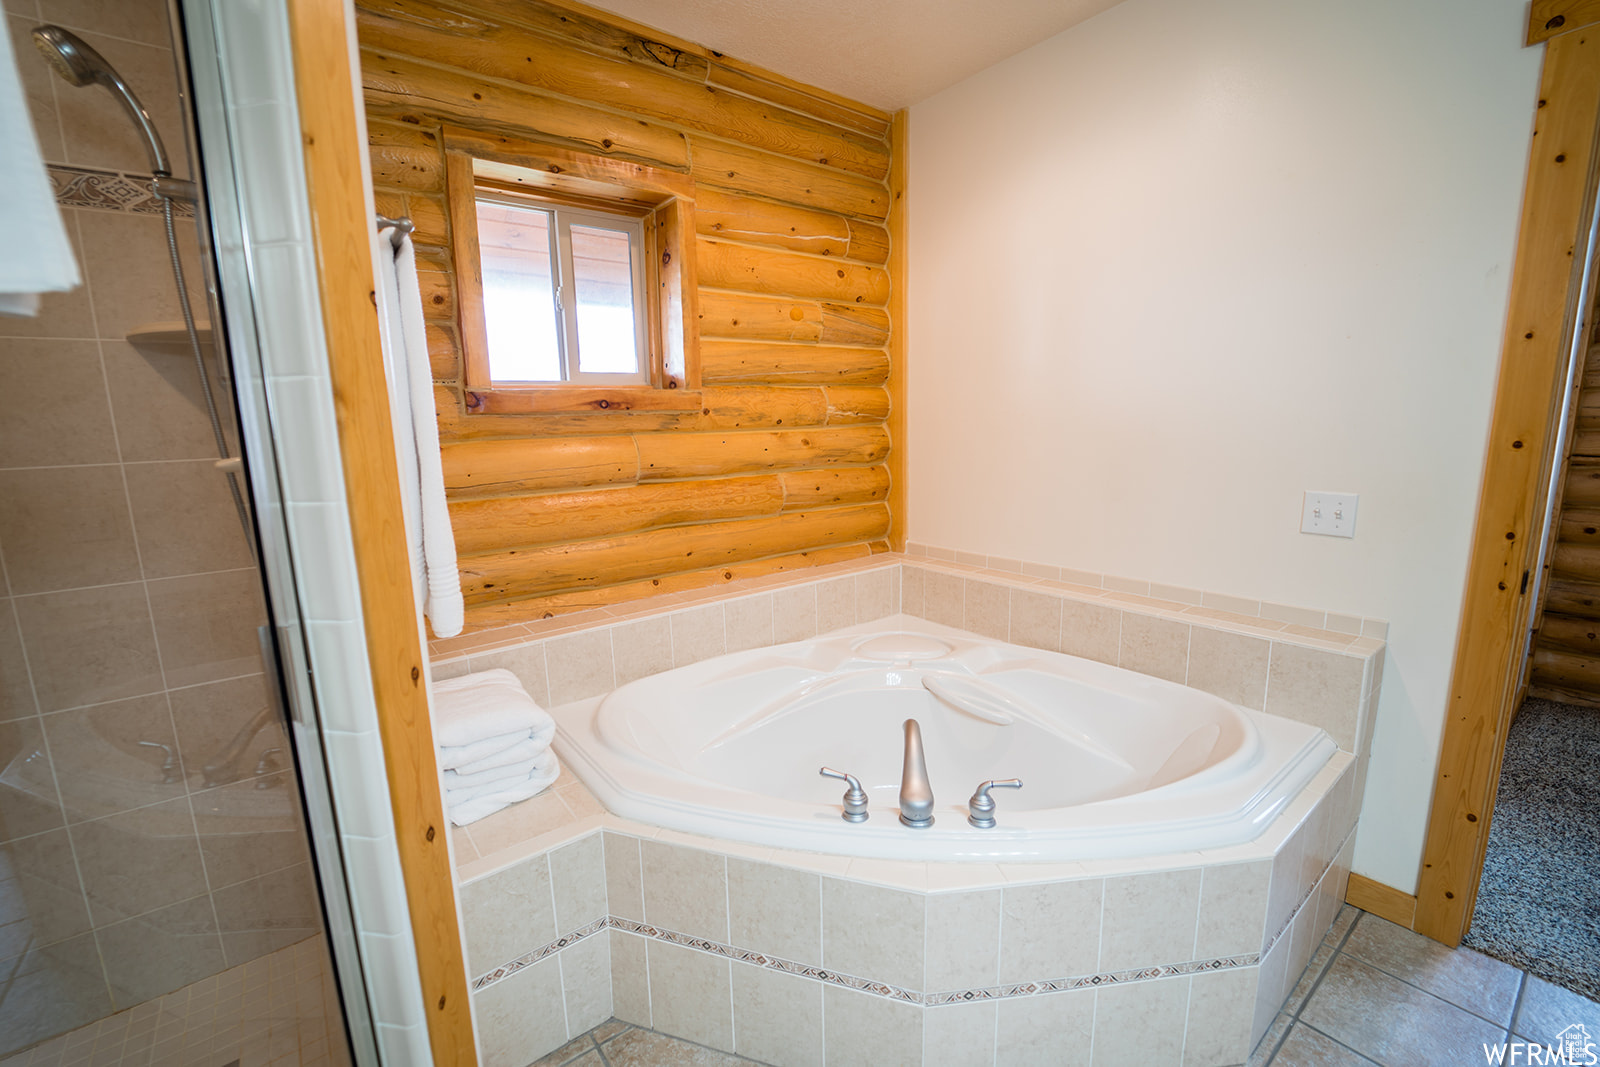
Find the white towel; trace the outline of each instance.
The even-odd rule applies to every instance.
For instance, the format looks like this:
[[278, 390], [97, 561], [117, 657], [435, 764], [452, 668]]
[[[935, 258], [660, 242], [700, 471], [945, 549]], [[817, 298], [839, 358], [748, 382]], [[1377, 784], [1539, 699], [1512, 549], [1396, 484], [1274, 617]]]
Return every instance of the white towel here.
[[41, 293], [69, 290], [79, 285], [79, 274], [36, 138], [9, 37], [8, 19], [0, 19], [0, 188], [6, 191], [0, 199], [0, 231], [7, 235], [0, 245], [0, 314], [35, 316]]
[[451, 805], [496, 794], [520, 785], [525, 780], [543, 779], [552, 783], [559, 774], [559, 763], [553, 750], [548, 750], [517, 775], [471, 787], [447, 790], [445, 795], [447, 804]]
[[414, 593], [438, 637], [452, 637], [462, 632], [464, 608], [454, 540], [445, 494], [430, 365], [413, 247], [409, 235], [401, 238], [397, 249], [392, 241], [393, 229], [385, 227], [376, 234], [381, 295], [379, 320], [385, 358], [408, 541], [412, 557]]
[[513, 746], [479, 760], [460, 764], [446, 771], [447, 776], [453, 774], [460, 779], [498, 769], [532, 761], [549, 748], [553, 730], [541, 736], [529, 735]]
[[512, 779], [476, 790], [456, 791], [447, 794], [448, 811], [451, 821], [458, 825], [466, 825], [493, 813], [509, 805], [532, 797], [552, 784], [560, 775], [559, 763], [553, 751], [547, 751], [540, 759], [533, 773], [523, 779]]
[[518, 732], [554, 731], [554, 723], [548, 714], [533, 701], [514, 674], [504, 668], [498, 668], [433, 683], [435, 740], [439, 746], [456, 748]]
[[447, 794], [472, 790], [512, 778], [525, 778], [534, 772], [535, 764], [542, 752], [529, 759], [524, 759], [519, 762], [464, 775], [452, 770], [441, 772]]
[[514, 732], [489, 738], [463, 746], [440, 746], [439, 751], [439, 766], [443, 769], [458, 769], [462, 766], [479, 762], [520, 745], [530, 737], [529, 731], [519, 730]]

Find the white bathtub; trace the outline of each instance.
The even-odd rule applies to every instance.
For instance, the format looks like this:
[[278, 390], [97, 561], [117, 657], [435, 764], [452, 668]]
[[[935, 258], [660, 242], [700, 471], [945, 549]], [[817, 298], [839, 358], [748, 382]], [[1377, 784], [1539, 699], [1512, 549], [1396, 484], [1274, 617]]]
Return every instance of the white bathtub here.
[[[1064, 861], [1225, 847], [1253, 840], [1337, 750], [1321, 729], [1246, 709], [1194, 689], [1084, 659], [997, 642], [907, 616], [896, 616], [805, 641], [731, 654], [634, 681], [604, 697], [556, 708], [558, 752], [613, 813], [645, 823], [775, 847], [906, 860]], [[920, 722], [937, 809], [934, 826], [917, 830], [899, 824], [898, 800], [906, 718]], [[998, 826], [981, 830], [967, 824], [967, 800], [981, 780], [1023, 778], [1022, 790], [995, 790]], [[856, 775], [870, 794], [870, 819], [853, 825], [840, 818], [843, 783], [818, 776], [822, 764]]]

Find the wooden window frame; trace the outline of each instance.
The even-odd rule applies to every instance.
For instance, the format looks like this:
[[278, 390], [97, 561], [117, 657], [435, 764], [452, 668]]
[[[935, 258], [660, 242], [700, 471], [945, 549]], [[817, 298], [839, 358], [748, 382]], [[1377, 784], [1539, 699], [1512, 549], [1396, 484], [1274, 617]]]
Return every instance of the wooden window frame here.
[[[701, 407], [697, 287], [694, 254], [694, 184], [687, 175], [548, 144], [447, 126], [444, 131], [447, 193], [468, 414], [525, 414], [612, 411], [687, 411]], [[475, 200], [479, 187], [524, 193], [582, 208], [634, 215], [643, 220], [648, 380], [642, 383], [596, 384], [591, 382], [495, 383], [490, 375]]]

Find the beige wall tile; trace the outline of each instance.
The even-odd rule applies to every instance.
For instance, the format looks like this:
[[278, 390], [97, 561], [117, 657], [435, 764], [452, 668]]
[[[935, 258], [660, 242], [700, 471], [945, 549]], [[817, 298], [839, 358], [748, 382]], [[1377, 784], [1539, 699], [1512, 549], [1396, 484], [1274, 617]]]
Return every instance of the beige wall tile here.
[[966, 580], [963, 629], [1001, 641], [1008, 641], [1011, 591], [1009, 587], [973, 579]]
[[642, 893], [640, 845], [639, 839], [607, 831], [602, 836], [608, 910], [610, 914], [638, 922], [645, 921]]
[[782, 644], [814, 637], [818, 634], [818, 611], [816, 590], [813, 585], [791, 588], [780, 588], [773, 593], [774, 607], [774, 643]]
[[1137, 672], [1180, 683], [1185, 681], [1190, 626], [1166, 619], [1142, 615], [1131, 611], [1123, 613], [1118, 665]]
[[601, 834], [595, 833], [549, 852], [552, 888], [555, 905], [554, 919], [558, 936], [568, 934], [607, 914], [606, 872]]
[[469, 977], [480, 976], [554, 940], [559, 934], [553, 915], [550, 874], [546, 854], [541, 854], [461, 886], [460, 895]]
[[641, 842], [643, 869], [644, 911], [646, 922], [678, 932], [728, 943], [728, 915], [725, 858], [719, 854], [646, 840]]
[[827, 633], [837, 629], [854, 625], [857, 621], [857, 614], [855, 576], [846, 576], [840, 578], [824, 581], [817, 584], [818, 625], [819, 633]]
[[925, 978], [921, 988], [929, 993], [995, 985], [998, 980], [998, 969], [1002, 891], [995, 889], [969, 893], [931, 894], [926, 899]]
[[1049, 651], [1060, 651], [1062, 599], [1052, 595], [1024, 590], [1012, 590], [1010, 600], [1010, 634], [1008, 639], [1013, 643]]
[[613, 1015], [613, 1004], [609, 943], [603, 930], [561, 950], [558, 954], [569, 1038], [587, 1032]]
[[464, 658], [445, 662], [430, 662], [430, 668], [429, 672], [431, 680], [436, 683], [445, 680], [462, 676], [470, 672], [471, 668], [468, 660]]
[[164, 48], [171, 48], [172, 41], [163, 5], [150, 1], [109, 4], [101, 0], [42, 0], [42, 18], [46, 21], [71, 28], [93, 29], [102, 33]]
[[70, 831], [95, 925], [142, 914], [172, 902], [207, 892], [205, 877], [187, 797], [93, 821], [77, 823]]
[[1188, 661], [1187, 684], [1248, 708], [1262, 710], [1265, 698], [1270, 648], [1270, 643], [1264, 639], [1195, 626], [1191, 634]]
[[1151, 582], [1149, 595], [1154, 598], [1191, 605], [1200, 605], [1203, 601], [1203, 595], [1201, 591], [1186, 587]]
[[730, 856], [727, 861], [730, 944], [813, 966], [822, 964], [820, 878], [816, 874]]
[[1028, 562], [1024, 561], [1022, 565], [1022, 573], [1028, 577], [1041, 578], [1052, 580], [1061, 580], [1061, 569], [1058, 565]]
[[252, 568], [147, 582], [150, 605], [167, 686], [176, 687], [259, 673], [262, 669], [257, 628], [267, 621], [259, 573]]
[[773, 598], [770, 593], [728, 601], [725, 605], [726, 651], [731, 652], [770, 646], [774, 643], [773, 608]]
[[16, 960], [33, 944], [49, 944], [85, 933], [91, 929], [89, 913], [66, 829], [57, 829], [0, 845], [0, 853], [13, 879], [6, 889], [8, 922], [0, 927], [0, 959]]
[[917, 989], [922, 982], [924, 967], [925, 912], [923, 895], [825, 877], [822, 882], [823, 966], [863, 978], [872, 978], [909, 989]]
[[250, 567], [253, 562], [245, 534], [238, 521], [225, 476], [215, 469], [213, 460], [132, 464], [125, 469], [142, 564], [146, 576], [155, 578]]
[[1362, 660], [1332, 652], [1273, 642], [1266, 705], [1268, 712], [1320, 727], [1326, 731], [1343, 750], [1354, 751], [1364, 665]]
[[646, 960], [647, 938], [611, 928], [606, 933], [609, 946], [613, 1005], [613, 1014], [620, 1020], [649, 1028], [651, 1024], [650, 1001]]
[[[159, 216], [103, 211], [78, 211], [78, 223], [85, 257], [80, 262], [92, 295], [98, 336], [118, 342], [135, 327], [154, 321], [174, 321], [182, 318], [170, 269], [164, 226]], [[178, 220], [179, 245], [197, 314], [204, 315], [205, 302], [197, 287], [202, 276], [198, 261], [198, 245], [192, 220]], [[74, 103], [101, 96], [119, 131], [138, 136], [110, 94], [71, 93]], [[130, 262], [147, 265], [147, 269], [127, 269]]]
[[166, 697], [158, 694], [45, 715], [41, 720], [49, 743], [50, 758], [69, 822], [78, 822], [185, 796], [186, 792], [181, 765], [175, 762], [176, 781], [164, 784], [162, 769], [167, 757], [163, 749], [143, 746], [141, 740], [166, 746], [176, 761], [178, 750]]
[[919, 1064], [922, 1059], [922, 1009], [916, 1006], [831, 985], [824, 987], [825, 1049], [826, 1063], [832, 1067], [879, 1067], [886, 1064]]
[[[97, 342], [91, 341], [35, 340], [0, 337], [0, 468], [116, 463], [118, 456]], [[12, 323], [20, 320], [9, 317], [0, 326], [0, 333], [12, 334]], [[44, 396], [52, 397], [49, 404], [39, 403]]]
[[657, 1030], [724, 1051], [733, 1051], [730, 960], [654, 939], [646, 946], [653, 1025]]
[[924, 617], [933, 622], [958, 628], [963, 627], [965, 620], [964, 597], [965, 580], [959, 576], [937, 571], [926, 571], [924, 583]]
[[140, 583], [16, 598], [15, 606], [41, 709], [52, 710], [158, 691], [163, 687], [145, 589]]
[[1003, 907], [999, 977], [1002, 984], [1097, 973], [1100, 945], [1103, 883], [1098, 879], [1006, 887], [1003, 891]]
[[[264, 676], [259, 674], [172, 691], [168, 695], [180, 751], [193, 789], [205, 786], [205, 767], [214, 762], [237, 733], [252, 720], [268, 700]], [[241, 772], [252, 778], [268, 749], [276, 747], [287, 751], [287, 738], [281, 724], [270, 725], [255, 736], [234, 765]]]
[[1260, 606], [1261, 617], [1287, 623], [1322, 630], [1327, 614], [1323, 611], [1271, 602], [1262, 602]]
[[1123, 613], [1118, 609], [1108, 605], [1063, 599], [1061, 606], [1060, 652], [1114, 665], [1118, 662]]
[[1258, 971], [1255, 1014], [1252, 1026], [1250, 1044], [1256, 1046], [1292, 990], [1292, 983], [1298, 980], [1300, 972], [1289, 975], [1290, 937], [1283, 937], [1264, 955]]
[[225, 960], [228, 965], [236, 965], [304, 940], [323, 930], [321, 909], [309, 864], [301, 864], [213, 891], [212, 901], [222, 939]]
[[923, 1023], [923, 1067], [985, 1067], [995, 1064], [995, 1045], [997, 1005], [995, 1001], [977, 1001], [925, 1008]]
[[683, 666], [721, 655], [725, 652], [725, 623], [723, 607], [719, 601], [702, 607], [686, 609], [672, 613], [670, 619], [674, 666]]
[[799, 1067], [820, 1067], [823, 1062], [823, 1028], [822, 1007], [823, 983], [772, 969], [741, 962], [732, 962], [732, 985], [735, 1053], [766, 1063], [795, 1065]]
[[[1100, 585], [1104, 589], [1144, 596], [1150, 595], [1150, 584], [1148, 580], [1107, 575], [1101, 577]], [[1063, 574], [1063, 580], [1076, 582], [1077, 578], [1065, 578], [1065, 568]]]
[[557, 792], [548, 789], [530, 799], [513, 804], [470, 825], [467, 830], [481, 856], [488, 857], [571, 823], [572, 815]]
[[988, 567], [988, 557], [983, 554], [958, 550], [955, 554], [957, 562], [970, 566], [984, 568]]
[[1011, 1067], [1084, 1067], [1089, 1064], [1095, 1005], [1095, 989], [1084, 989], [1067, 992], [1002, 1000], [998, 1004], [996, 1062]]
[[30, 30], [40, 22], [35, 5], [27, 0], [8, 0], [4, 9], [16, 17], [8, 18], [8, 28], [15, 66], [21, 83], [28, 112], [44, 160], [61, 161], [64, 157], [64, 148], [52, 83], [55, 79], [48, 65], [40, 61], [32, 46]]
[[[67, 292], [42, 294], [39, 314], [33, 318], [9, 316], [2, 333], [13, 338], [47, 337], [83, 339], [97, 336], [95, 320], [86, 286], [81, 285]], [[78, 263], [84, 263], [85, 256], [78, 218], [86, 212], [62, 208], [61, 213]], [[27, 49], [32, 63], [31, 41], [25, 33], [13, 39], [13, 46]], [[17, 24], [14, 19], [10, 24], [14, 30]]]
[[1105, 901], [1099, 969], [1105, 973], [1145, 966], [1182, 962], [1192, 957], [1202, 872], [1197, 869], [1108, 878], [1105, 883]]
[[551, 638], [545, 641], [545, 654], [550, 690], [549, 699], [553, 707], [607, 693], [615, 688], [610, 628], [603, 628]]
[[1204, 592], [1201, 603], [1206, 607], [1218, 609], [1223, 611], [1245, 616], [1259, 616], [1261, 605], [1259, 601], [1252, 600], [1216, 593]]
[[13, 593], [26, 594], [138, 580], [141, 575], [121, 469], [115, 466], [77, 467], [0, 471], [0, 543], [4, 546], [8, 575]]
[[1097, 1067], [1123, 1067], [1135, 1063], [1143, 1067], [1178, 1067], [1182, 1060], [1190, 977], [1184, 976], [1122, 985], [1103, 986], [1096, 990], [1093, 1063]]
[[[217, 447], [190, 346], [186, 344], [135, 345], [119, 340], [103, 341], [106, 374], [122, 457], [125, 462], [180, 460], [202, 460], [212, 464], [217, 458]], [[219, 404], [219, 412], [230, 453], [237, 454], [237, 439], [229, 409]], [[202, 349], [214, 384], [217, 380], [216, 363], [210, 344]], [[213, 479], [227, 486], [224, 475], [212, 468]], [[166, 286], [173, 289], [169, 274]], [[197, 315], [205, 314], [197, 305]]]
[[556, 956], [550, 956], [473, 994], [473, 1007], [478, 1026], [481, 1060], [484, 1067], [524, 1067], [565, 1043], [567, 1039], [566, 1025], [560, 1007], [562, 1000], [560, 965]]
[[168, 905], [135, 918], [100, 928], [96, 933], [113, 999], [118, 1007], [139, 1004], [173, 991], [225, 968], [225, 960], [210, 899], [202, 896]]
[[0, 722], [34, 715], [37, 711], [11, 599], [0, 597]]
[[469, 662], [471, 672], [479, 672], [494, 669], [508, 669], [519, 679], [530, 696], [544, 708], [551, 705], [547, 660], [546, 642], [533, 642], [528, 644], [520, 645], [471, 656]]
[[858, 622], [874, 621], [895, 613], [893, 605], [893, 584], [897, 570], [893, 568], [884, 568], [855, 576], [855, 593]]
[[[56, 94], [68, 163], [148, 174], [151, 166], [144, 142], [110, 93], [65, 92]], [[184, 129], [176, 93], [176, 75], [169, 43], [157, 47], [135, 43], [80, 27], [76, 31], [120, 72], [147, 108], [168, 149], [174, 173], [185, 177], [189, 172], [185, 151]]]
[[673, 665], [672, 652], [671, 626], [667, 616], [657, 616], [619, 624], [611, 627], [617, 686], [671, 669]]
[[1203, 871], [1196, 937], [1193, 959], [1206, 960], [1259, 952], [1263, 940], [1272, 865], [1271, 859], [1251, 862], [1208, 867]]
[[1259, 968], [1251, 967], [1219, 972], [1202, 973], [1192, 976], [1183, 1062], [1187, 1067], [1244, 1062], [1251, 1050], [1250, 1041]]
[[191, 799], [208, 881], [213, 890], [310, 861], [298, 793], [292, 772], [286, 770], [256, 778], [248, 778], [230, 785], [193, 793]]
[[14, 1005], [28, 1004], [28, 1010], [8, 1013], [5, 1048], [19, 1048], [96, 1020], [115, 1010], [108, 996], [101, 954], [91, 933], [34, 949], [19, 961], [6, 998]]
[[915, 566], [903, 566], [902, 570], [900, 611], [914, 617], [923, 617], [925, 613], [925, 590], [926, 572]]

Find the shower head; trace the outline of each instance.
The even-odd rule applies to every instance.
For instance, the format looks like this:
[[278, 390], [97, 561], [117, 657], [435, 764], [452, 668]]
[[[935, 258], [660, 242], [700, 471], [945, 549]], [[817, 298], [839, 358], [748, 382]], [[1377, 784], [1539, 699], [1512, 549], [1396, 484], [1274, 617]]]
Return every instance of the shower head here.
[[117, 98], [144, 136], [153, 174], [163, 177], [170, 176], [171, 170], [163, 144], [149, 114], [115, 69], [94, 49], [74, 34], [57, 26], [47, 25], [34, 28], [32, 35], [35, 47], [56, 73], [73, 86], [82, 87], [97, 83], [103, 85]]

